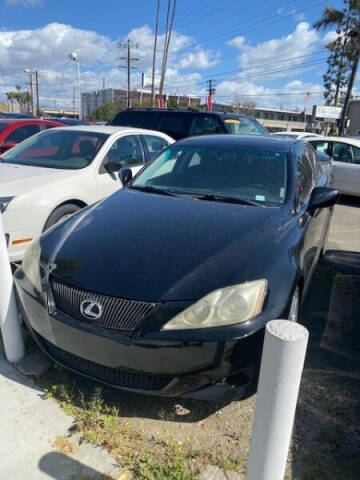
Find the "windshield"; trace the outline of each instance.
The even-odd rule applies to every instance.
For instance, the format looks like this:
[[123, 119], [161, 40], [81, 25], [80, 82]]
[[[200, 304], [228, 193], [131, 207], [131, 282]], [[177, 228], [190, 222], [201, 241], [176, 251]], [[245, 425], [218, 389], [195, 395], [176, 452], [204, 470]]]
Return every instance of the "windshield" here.
[[226, 118], [225, 116], [224, 121], [227, 130], [230, 134], [241, 135], [268, 135], [268, 133], [258, 122], [253, 120], [249, 118]]
[[0, 126], [0, 133], [6, 129], [9, 125], [8, 123], [2, 123], [1, 121]]
[[9, 163], [60, 169], [68, 169], [73, 170], [84, 168], [90, 164], [108, 137], [109, 135], [105, 134], [85, 131], [63, 130], [52, 129], [29, 138], [7, 152], [1, 156], [2, 161]]
[[186, 194], [195, 196], [212, 195], [247, 201], [252, 201], [261, 204], [280, 204], [284, 202], [286, 194], [287, 176], [287, 152], [267, 151], [267, 150], [239, 147], [225, 147], [174, 145], [166, 150], [137, 176], [131, 186], [135, 188], [152, 189], [179, 195]]

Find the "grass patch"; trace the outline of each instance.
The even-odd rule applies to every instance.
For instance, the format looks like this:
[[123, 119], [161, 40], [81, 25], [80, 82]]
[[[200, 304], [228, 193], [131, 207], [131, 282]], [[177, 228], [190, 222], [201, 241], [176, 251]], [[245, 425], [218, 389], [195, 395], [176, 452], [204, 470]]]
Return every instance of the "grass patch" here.
[[[244, 458], [227, 458], [222, 451], [215, 452], [207, 449], [195, 450], [191, 444], [191, 439], [179, 439], [166, 434], [149, 435], [144, 429], [136, 428], [125, 418], [121, 417], [121, 411], [111, 402], [105, 401], [102, 389], [98, 386], [86, 388], [90, 382], [82, 381], [75, 383], [71, 375], [61, 367], [55, 366], [56, 378], [61, 384], [51, 383], [46, 375], [40, 378], [40, 382], [44, 388], [45, 396], [58, 402], [65, 413], [74, 417], [75, 421], [71, 432], [79, 435], [82, 441], [95, 445], [99, 445], [105, 448], [124, 470], [126, 469], [134, 480], [193, 480], [199, 477], [200, 472], [203, 466], [209, 464], [215, 465], [226, 470], [243, 471], [245, 464]], [[85, 389], [81, 390], [84, 385]]]

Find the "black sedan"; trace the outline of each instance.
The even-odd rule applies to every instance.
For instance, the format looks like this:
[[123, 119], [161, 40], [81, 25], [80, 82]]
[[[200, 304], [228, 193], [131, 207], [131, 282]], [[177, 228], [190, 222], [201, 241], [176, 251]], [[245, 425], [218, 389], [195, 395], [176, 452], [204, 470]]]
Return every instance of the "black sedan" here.
[[48, 231], [28, 249], [21, 268], [16, 271], [16, 285], [24, 320], [38, 343], [47, 355], [66, 367], [89, 377], [120, 388], [164, 396], [186, 396], [194, 398], [241, 398], [253, 390], [256, 383], [265, 324], [272, 319], [288, 318], [296, 322], [300, 300], [304, 298], [315, 265], [326, 241], [332, 209], [339, 192], [327, 186], [327, 176], [320, 167], [315, 151], [310, 145], [298, 140], [286, 141], [267, 137], [215, 136], [187, 138], [171, 145], [133, 179], [129, 168], [122, 168], [120, 175], [125, 187], [106, 199], [71, 216]]

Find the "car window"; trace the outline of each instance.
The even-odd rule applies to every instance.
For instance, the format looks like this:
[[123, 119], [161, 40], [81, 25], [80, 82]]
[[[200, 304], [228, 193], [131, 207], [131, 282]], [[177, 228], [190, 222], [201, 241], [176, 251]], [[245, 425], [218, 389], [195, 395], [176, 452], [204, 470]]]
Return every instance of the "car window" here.
[[148, 135], [143, 135], [144, 140], [149, 154], [150, 160], [156, 157], [162, 150], [168, 146], [168, 141], [161, 137], [154, 136]]
[[174, 113], [168, 113], [164, 114], [160, 114], [160, 120], [158, 126], [158, 130], [165, 132], [170, 136], [177, 137], [186, 136], [186, 127], [187, 115]]
[[37, 133], [39, 133], [40, 129], [40, 125], [26, 125], [19, 127], [10, 133], [7, 137], [5, 141], [10, 142], [19, 143], [31, 136]]
[[354, 145], [349, 145], [349, 149], [351, 154], [352, 163], [359, 164], [360, 166], [360, 148], [358, 147], [352, 146]]
[[5, 163], [22, 164], [42, 167], [73, 170], [83, 168], [87, 166], [91, 163], [109, 135], [95, 132], [86, 132], [71, 130], [54, 128], [43, 132], [36, 136], [32, 136], [2, 155], [2, 159]]
[[6, 129], [7, 127], [8, 129], [9, 124], [7, 123], [0, 123], [0, 133]]
[[253, 148], [238, 147], [225, 147], [189, 145], [180, 145], [174, 144], [159, 155], [134, 181], [133, 186], [150, 185], [160, 189], [169, 190], [173, 193], [196, 195], [218, 195], [243, 200], [250, 200], [260, 203], [277, 205], [283, 203], [286, 197], [287, 177], [287, 153]]
[[336, 142], [334, 142], [333, 153], [333, 157], [334, 161], [346, 163], [351, 163], [352, 161], [351, 152], [348, 145], [344, 143]]
[[55, 127], [55, 125], [46, 124], [42, 124], [41, 127], [42, 130], [45, 130], [50, 129]]
[[303, 147], [299, 148], [297, 156], [297, 197], [299, 204], [302, 205], [307, 202], [310, 197], [311, 192], [315, 183], [315, 174], [312, 159], [310, 158], [309, 151]]
[[329, 143], [330, 142], [321, 140], [317, 140], [315, 141], [313, 140], [308, 142], [318, 151], [323, 153], [327, 153], [328, 151]]
[[108, 152], [106, 156], [106, 160], [110, 162], [115, 161], [122, 161], [126, 163], [131, 166], [140, 164], [144, 163], [144, 159], [143, 152], [140, 141], [139, 137], [134, 135], [128, 135], [119, 138], [113, 143]]
[[315, 175], [315, 179], [318, 180], [321, 174], [321, 169], [318, 158], [316, 152], [310, 145], [306, 145], [305, 148], [309, 157], [310, 162], [312, 166], [313, 171]]
[[127, 126], [131, 126], [140, 128], [151, 129], [156, 129], [157, 122], [159, 113], [155, 111], [138, 111], [135, 110], [131, 111], [122, 111], [118, 113], [110, 123], [112, 125]]
[[261, 135], [268, 134], [265, 129], [262, 128], [259, 123], [246, 117], [239, 119], [223, 118], [228, 133], [238, 135]]
[[225, 133], [225, 130], [219, 118], [215, 116], [205, 115], [195, 115], [193, 118], [190, 129], [190, 135], [196, 136], [197, 135], [205, 135], [210, 134]]

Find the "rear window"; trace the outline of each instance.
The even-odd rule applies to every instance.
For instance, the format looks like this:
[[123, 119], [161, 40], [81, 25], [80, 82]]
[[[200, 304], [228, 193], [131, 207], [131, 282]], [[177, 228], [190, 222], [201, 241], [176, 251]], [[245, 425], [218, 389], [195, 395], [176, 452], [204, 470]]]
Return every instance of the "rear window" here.
[[130, 126], [139, 128], [150, 129], [156, 129], [156, 126], [158, 118], [158, 112], [144, 111], [120, 111], [114, 118], [111, 122], [111, 125], [122, 126]]
[[9, 125], [8, 123], [0, 123], [0, 132], [4, 131]]
[[167, 133], [171, 136], [175, 136], [175, 137], [179, 135], [184, 134], [185, 125], [187, 116], [182, 114], [177, 114], [167, 113], [165, 114], [161, 114], [160, 123], [159, 121], [158, 129]]

